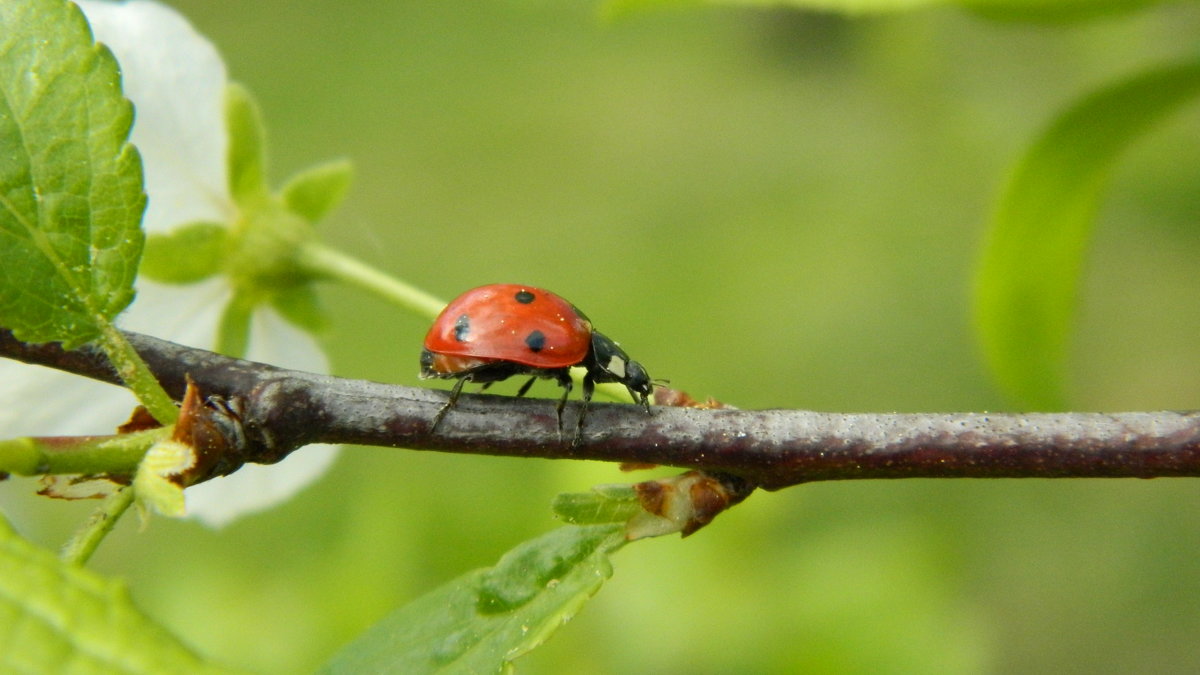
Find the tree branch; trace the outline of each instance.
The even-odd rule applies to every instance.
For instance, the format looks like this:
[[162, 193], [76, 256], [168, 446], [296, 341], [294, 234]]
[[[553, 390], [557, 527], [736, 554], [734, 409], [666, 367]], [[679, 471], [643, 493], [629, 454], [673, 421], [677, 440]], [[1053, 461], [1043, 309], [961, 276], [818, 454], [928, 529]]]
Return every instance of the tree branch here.
[[[428, 432], [431, 419], [446, 399], [446, 392], [299, 372], [231, 358], [129, 332], [127, 336], [172, 397], [182, 398], [188, 376], [227, 418], [223, 425], [232, 457], [220, 463], [222, 474], [246, 461], [270, 464], [308, 443], [343, 443], [479, 454], [661, 464], [733, 475], [770, 490], [812, 481], [878, 478], [1020, 478], [1200, 476], [1200, 412], [1170, 412], [1026, 414], [844, 414], [789, 410], [711, 410], [655, 406], [649, 418], [638, 405], [592, 404], [579, 445], [559, 440], [554, 407], [550, 401], [464, 394], [433, 435]], [[68, 352], [53, 344], [29, 346], [0, 329], [0, 355], [117, 384], [117, 379], [102, 352], [91, 346]], [[570, 404], [566, 414], [565, 427], [571, 429], [579, 404]]]

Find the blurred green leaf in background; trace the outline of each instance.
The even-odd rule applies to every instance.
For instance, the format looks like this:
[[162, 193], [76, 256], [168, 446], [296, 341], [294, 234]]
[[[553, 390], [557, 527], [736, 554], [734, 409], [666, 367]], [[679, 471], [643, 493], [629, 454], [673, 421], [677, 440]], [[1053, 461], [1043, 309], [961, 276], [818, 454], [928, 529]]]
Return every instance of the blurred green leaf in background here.
[[1118, 153], [1152, 129], [1163, 116], [1194, 100], [1200, 91], [1200, 62], [1191, 62], [1153, 69], [1091, 96], [1064, 113], [1021, 159], [1004, 193], [991, 227], [979, 273], [976, 312], [985, 351], [1001, 383], [1024, 404], [1038, 410], [1059, 410], [1068, 408], [1062, 377], [1084, 255], [1090, 238], [1100, 198]]

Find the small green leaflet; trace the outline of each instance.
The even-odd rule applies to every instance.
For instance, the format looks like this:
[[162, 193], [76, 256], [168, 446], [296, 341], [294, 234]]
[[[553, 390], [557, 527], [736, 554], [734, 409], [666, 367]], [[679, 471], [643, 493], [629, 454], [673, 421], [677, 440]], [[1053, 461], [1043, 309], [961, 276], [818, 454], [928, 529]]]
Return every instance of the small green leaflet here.
[[571, 618], [612, 573], [608, 555], [625, 543], [622, 524], [563, 527], [524, 543], [505, 554], [494, 568], [473, 571], [427, 594], [391, 614], [340, 651], [320, 672], [332, 674], [462, 672], [479, 674], [509, 672], [512, 661], [545, 641], [555, 630]]
[[1064, 409], [1066, 402], [1062, 376], [1079, 275], [1098, 203], [1117, 155], [1165, 116], [1200, 95], [1200, 60], [1150, 70], [1087, 96], [1061, 115], [1028, 150], [1015, 167], [990, 226], [977, 281], [975, 311], [978, 332], [987, 358], [1002, 387], [1025, 407], [1040, 410]]
[[267, 198], [269, 194], [266, 177], [265, 138], [261, 115], [256, 102], [245, 88], [237, 84], [230, 84], [226, 91], [225, 116], [229, 131], [230, 146], [228, 152], [229, 184], [230, 192], [236, 202], [244, 208]]
[[12, 329], [18, 338], [30, 342], [62, 341], [69, 348], [97, 337], [101, 326], [130, 304], [143, 240], [140, 224], [145, 205], [140, 157], [128, 140], [133, 114], [131, 103], [122, 96], [119, 70], [111, 52], [93, 42], [88, 25], [78, 8], [64, 0], [30, 0], [0, 3], [0, 121], [0, 261], [0, 326]]
[[51, 673], [63, 672], [133, 674], [230, 672], [204, 663], [164, 629], [150, 621], [133, 604], [124, 585], [78, 566], [62, 562], [48, 550], [41, 549], [15, 534], [6, 521], [0, 518], [0, 672]]
[[315, 224], [323, 219], [333, 207], [341, 202], [349, 188], [353, 177], [353, 165], [347, 160], [334, 160], [305, 170], [289, 179], [282, 191], [282, 197], [288, 210]]
[[592, 491], [585, 493], [561, 493], [555, 497], [552, 508], [556, 516], [566, 522], [577, 525], [609, 523], [626, 523], [639, 514], [645, 513], [633, 486], [628, 484], [593, 485]]

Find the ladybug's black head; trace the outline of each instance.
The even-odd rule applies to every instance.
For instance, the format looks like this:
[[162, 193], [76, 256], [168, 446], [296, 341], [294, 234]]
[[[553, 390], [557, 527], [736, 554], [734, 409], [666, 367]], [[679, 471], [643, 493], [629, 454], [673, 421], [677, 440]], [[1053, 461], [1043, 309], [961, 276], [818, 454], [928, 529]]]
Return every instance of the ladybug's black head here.
[[600, 333], [593, 331], [591, 348], [586, 366], [593, 381], [598, 383], [613, 382], [624, 384], [633, 398], [649, 410], [649, 399], [653, 386], [646, 370], [641, 364], [630, 359], [626, 353], [613, 341]]

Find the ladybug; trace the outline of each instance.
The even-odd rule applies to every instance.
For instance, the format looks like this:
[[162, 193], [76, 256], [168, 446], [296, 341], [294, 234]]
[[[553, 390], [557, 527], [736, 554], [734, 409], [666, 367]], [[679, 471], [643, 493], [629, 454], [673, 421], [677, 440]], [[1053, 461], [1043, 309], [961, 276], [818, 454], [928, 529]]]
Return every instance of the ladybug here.
[[547, 290], [518, 284], [492, 284], [468, 290], [451, 302], [437, 317], [426, 336], [420, 358], [421, 378], [457, 379], [447, 401], [434, 418], [430, 431], [435, 429], [449, 409], [454, 406], [466, 382], [482, 383], [484, 390], [493, 383], [517, 375], [531, 376], [516, 394], [523, 397], [537, 378], [555, 379], [565, 390], [556, 407], [560, 438], [562, 433], [562, 411], [573, 386], [569, 370], [578, 365], [587, 370], [583, 380], [583, 405], [574, 439], [578, 443], [588, 405], [597, 383], [617, 382], [624, 385], [634, 399], [649, 412], [649, 397], [653, 385], [644, 367], [631, 359], [615, 342], [593, 329], [590, 320], [567, 300]]

